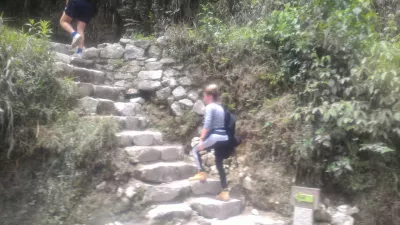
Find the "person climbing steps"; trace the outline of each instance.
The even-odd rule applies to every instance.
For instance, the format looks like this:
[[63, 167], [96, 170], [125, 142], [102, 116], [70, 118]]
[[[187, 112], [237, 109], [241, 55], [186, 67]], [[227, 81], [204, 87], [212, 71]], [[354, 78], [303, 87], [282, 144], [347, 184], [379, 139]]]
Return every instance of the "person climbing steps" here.
[[230, 198], [227, 186], [226, 175], [223, 166], [223, 159], [227, 158], [232, 147], [230, 143], [226, 127], [226, 111], [219, 102], [219, 97], [220, 95], [218, 85], [212, 84], [206, 87], [203, 94], [203, 100], [207, 106], [206, 105], [204, 123], [200, 138], [200, 143], [195, 146], [192, 151], [198, 171], [194, 176], [189, 178], [190, 181], [199, 180], [204, 182], [207, 178], [207, 174], [204, 169], [201, 161], [201, 157], [199, 152], [204, 150], [208, 151], [212, 148], [214, 148], [215, 159], [216, 165], [220, 178], [222, 190], [220, 194], [216, 198], [222, 201], [229, 201]]
[[[87, 25], [93, 17], [95, 15], [96, 11], [95, 3], [91, 2], [91, 0], [67, 0], [65, 9], [62, 16], [60, 20], [60, 24], [62, 28], [66, 31], [71, 34], [72, 38], [71, 47], [74, 48], [78, 46], [77, 52], [76, 52], [75, 56], [80, 58], [82, 57], [82, 53], [84, 46], [85, 37], [84, 32]], [[71, 20], [76, 20], [77, 24], [77, 30], [75, 31], [71, 24]]]

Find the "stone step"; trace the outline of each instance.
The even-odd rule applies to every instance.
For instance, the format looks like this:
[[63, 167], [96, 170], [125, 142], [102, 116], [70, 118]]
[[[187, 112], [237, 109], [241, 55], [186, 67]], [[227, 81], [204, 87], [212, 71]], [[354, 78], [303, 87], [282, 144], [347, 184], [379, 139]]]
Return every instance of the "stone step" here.
[[105, 119], [109, 118], [115, 120], [119, 125], [120, 130], [142, 130], [146, 129], [149, 123], [148, 119], [142, 116], [86, 116], [83, 118], [92, 119]]
[[74, 66], [84, 68], [90, 69], [94, 68], [95, 62], [92, 60], [80, 58], [75, 57], [71, 57], [70, 65], [71, 63]]
[[54, 62], [54, 70], [57, 76], [60, 77], [73, 77], [75, 81], [90, 83], [98, 85], [103, 84], [104, 84], [106, 79], [106, 75], [104, 72], [96, 70], [77, 67], [60, 62], [56, 62], [55, 64]]
[[197, 170], [195, 166], [191, 164], [179, 161], [181, 162], [160, 162], [152, 164], [146, 165], [142, 165], [135, 169], [135, 177], [140, 180], [145, 182], [156, 183], [162, 183], [174, 181], [179, 180], [186, 179], [195, 174]]
[[148, 131], [123, 131], [116, 134], [119, 148], [120, 147], [137, 146], [146, 146], [159, 145], [163, 144], [163, 140], [162, 135], [160, 132]]
[[77, 82], [79, 97], [81, 98], [89, 96], [90, 97], [106, 99], [107, 99], [115, 101], [121, 100], [120, 101], [124, 100], [125, 92], [125, 88], [120, 87], [116, 87], [105, 85], [94, 85], [90, 83]]
[[80, 98], [79, 103], [79, 109], [81, 114], [86, 115], [94, 114], [101, 115], [125, 116], [135, 116], [139, 111], [142, 106], [138, 103], [115, 102], [108, 99], [97, 98], [87, 97]]
[[169, 221], [177, 219], [190, 219], [192, 215], [193, 211], [189, 205], [185, 203], [180, 203], [182, 204], [171, 204], [159, 205], [155, 207], [148, 212], [146, 216], [150, 221], [149, 224], [166, 224], [168, 220]]
[[256, 215], [241, 215], [237, 216], [231, 217], [225, 220], [214, 220], [210, 221], [212, 225], [284, 225], [289, 224], [285, 220], [272, 216], [266, 215], [268, 216]]
[[189, 198], [188, 202], [192, 208], [194, 210], [201, 216], [212, 219], [212, 218], [216, 218], [221, 220], [241, 214], [242, 210], [244, 209], [244, 205], [241, 200], [236, 199], [232, 199], [227, 202], [216, 200], [215, 198], [203, 197], [196, 198], [190, 199]]
[[101, 99], [89, 97], [86, 97], [79, 99], [79, 110], [81, 114], [86, 115], [94, 114], [103, 115], [118, 115], [118, 113], [116, 109], [114, 101], [107, 99]]
[[145, 191], [143, 199], [146, 202], [167, 202], [188, 197], [189, 196], [210, 195], [214, 196], [221, 192], [221, 185], [219, 180], [215, 179], [210, 179], [204, 182], [196, 181], [189, 181], [185, 179], [162, 184], [156, 185], [143, 184]]
[[143, 163], [159, 161], [173, 161], [182, 160], [184, 155], [183, 148], [182, 146], [131, 146], [125, 148], [125, 152], [129, 155], [130, 159], [130, 162], [135, 163]]

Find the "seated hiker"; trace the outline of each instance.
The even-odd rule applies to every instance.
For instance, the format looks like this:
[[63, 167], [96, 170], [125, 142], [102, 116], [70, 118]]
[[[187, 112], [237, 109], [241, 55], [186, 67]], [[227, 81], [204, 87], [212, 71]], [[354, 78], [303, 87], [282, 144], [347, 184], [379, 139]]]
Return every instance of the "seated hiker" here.
[[193, 154], [198, 171], [196, 175], [190, 178], [191, 181], [196, 180], [205, 181], [207, 178], [207, 174], [203, 167], [199, 151], [214, 149], [216, 167], [219, 173], [222, 188], [222, 192], [217, 197], [218, 200], [227, 201], [229, 200], [229, 194], [227, 187], [226, 175], [223, 166], [223, 159], [227, 158], [228, 154], [233, 147], [230, 144], [225, 124], [226, 123], [225, 118], [226, 113], [224, 108], [219, 102], [219, 89], [217, 85], [211, 84], [204, 89], [204, 101], [206, 105], [204, 123], [200, 138], [200, 143], [193, 148]]
[[[66, 0], [66, 7], [64, 12], [60, 20], [60, 24], [65, 31], [69, 32], [72, 36], [72, 42], [71, 44], [72, 48], [78, 47], [76, 54], [77, 58], [82, 56], [82, 52], [84, 45], [84, 37], [85, 37], [84, 33], [86, 26], [89, 22], [96, 12], [96, 8], [92, 1], [93, 0]], [[77, 23], [77, 31], [74, 30], [70, 22], [74, 19]]]

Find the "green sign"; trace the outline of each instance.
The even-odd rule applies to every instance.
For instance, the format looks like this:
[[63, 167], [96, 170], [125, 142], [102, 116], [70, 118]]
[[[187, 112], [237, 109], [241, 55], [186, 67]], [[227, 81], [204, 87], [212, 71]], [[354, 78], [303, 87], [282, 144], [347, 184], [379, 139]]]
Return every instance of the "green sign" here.
[[296, 194], [295, 197], [296, 201], [300, 203], [300, 202], [309, 203], [313, 203], [314, 201], [314, 197], [313, 195], [305, 194], [304, 194], [300, 192]]

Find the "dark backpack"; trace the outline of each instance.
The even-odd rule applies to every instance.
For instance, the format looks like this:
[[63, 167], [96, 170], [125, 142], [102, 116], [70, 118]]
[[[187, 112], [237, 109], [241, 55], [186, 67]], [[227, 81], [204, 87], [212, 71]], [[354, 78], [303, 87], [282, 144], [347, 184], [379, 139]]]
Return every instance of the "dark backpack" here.
[[224, 106], [225, 116], [225, 127], [227, 134], [228, 135], [230, 144], [234, 147], [236, 147], [241, 144], [241, 139], [235, 135], [236, 121], [236, 116], [232, 113], [225, 107]]

